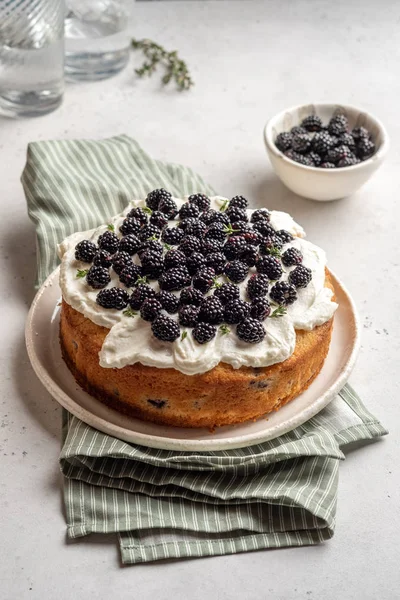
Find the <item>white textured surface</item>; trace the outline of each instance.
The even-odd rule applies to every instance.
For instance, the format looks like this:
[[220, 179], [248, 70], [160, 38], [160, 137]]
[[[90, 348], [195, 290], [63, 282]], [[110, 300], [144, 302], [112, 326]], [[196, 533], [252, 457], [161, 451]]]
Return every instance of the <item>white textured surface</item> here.
[[[63, 106], [57, 112], [37, 120], [17, 121], [0, 120], [1, 234], [1, 297], [0, 502], [1, 540], [0, 559], [0, 600], [96, 598], [101, 599], [133, 597], [143, 600], [179, 598], [258, 599], [391, 600], [399, 597], [399, 419], [398, 396], [400, 259], [398, 229], [400, 205], [398, 187], [400, 126], [398, 116], [400, 50], [397, 43], [399, 11], [396, 0], [355, 2], [299, 0], [295, 3], [251, 1], [137, 3], [135, 35], [152, 37], [180, 50], [192, 67], [197, 86], [188, 94], [160, 91], [157, 80], [135, 81], [131, 67], [111, 81], [69, 86]], [[257, 552], [230, 556], [121, 568], [116, 544], [98, 536], [66, 545], [58, 466], [60, 410], [33, 375], [24, 348], [23, 325], [33, 292], [35, 262], [33, 229], [27, 218], [19, 177], [24, 164], [26, 143], [37, 139], [111, 136], [123, 132], [136, 137], [148, 151], [162, 159], [188, 163], [223, 193], [249, 195], [257, 206], [265, 205], [290, 212], [305, 228], [309, 238], [326, 249], [330, 265], [351, 290], [364, 322], [362, 349], [351, 382], [371, 409], [391, 429], [390, 437], [350, 453], [341, 466], [336, 536], [323, 546]], [[353, 197], [333, 203], [316, 203], [298, 198], [286, 190], [273, 174], [263, 147], [262, 130], [267, 118], [285, 107], [313, 100], [361, 105], [383, 119], [393, 143], [386, 162], [366, 187]]]

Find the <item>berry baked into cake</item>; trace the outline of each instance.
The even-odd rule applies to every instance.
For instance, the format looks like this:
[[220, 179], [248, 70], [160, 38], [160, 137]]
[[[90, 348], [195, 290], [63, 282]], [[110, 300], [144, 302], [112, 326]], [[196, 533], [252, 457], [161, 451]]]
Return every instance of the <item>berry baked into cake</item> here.
[[305, 390], [319, 373], [328, 352], [336, 304], [333, 300], [333, 287], [323, 250], [304, 239], [304, 230], [286, 213], [264, 209], [250, 210], [246, 199], [240, 195], [230, 199], [195, 194], [183, 199], [174, 198], [164, 188], [150, 192], [145, 200], [135, 201], [107, 224], [92, 230], [71, 235], [58, 247], [61, 259], [60, 282], [63, 297], [61, 313], [60, 338], [64, 360], [80, 385], [93, 396], [118, 411], [153, 422], [183, 427], [214, 427], [255, 419], [279, 408]]

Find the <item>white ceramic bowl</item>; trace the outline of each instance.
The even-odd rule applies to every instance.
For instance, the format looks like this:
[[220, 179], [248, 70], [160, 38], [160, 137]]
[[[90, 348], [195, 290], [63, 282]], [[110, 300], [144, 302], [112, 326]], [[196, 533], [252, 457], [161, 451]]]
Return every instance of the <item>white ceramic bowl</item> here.
[[[361, 187], [372, 175], [382, 163], [389, 148], [389, 137], [382, 123], [372, 115], [353, 106], [321, 103], [296, 106], [285, 110], [268, 120], [264, 130], [264, 138], [268, 154], [273, 167], [278, 176], [287, 187], [298, 195], [318, 201], [329, 201], [349, 196]], [[312, 113], [321, 117], [322, 121], [327, 124], [332, 115], [343, 114], [348, 118], [350, 129], [365, 126], [371, 134], [376, 147], [375, 154], [366, 160], [354, 166], [334, 169], [328, 169], [304, 166], [286, 157], [275, 145], [274, 141], [279, 133], [290, 130], [294, 125], [299, 125], [304, 118]]]

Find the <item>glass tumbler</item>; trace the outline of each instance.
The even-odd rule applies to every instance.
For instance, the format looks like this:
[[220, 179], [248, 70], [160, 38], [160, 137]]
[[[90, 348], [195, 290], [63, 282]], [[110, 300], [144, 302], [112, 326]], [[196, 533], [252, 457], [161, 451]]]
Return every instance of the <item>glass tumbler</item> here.
[[0, 0], [0, 113], [10, 116], [36, 116], [47, 113], [58, 107], [62, 100], [64, 85], [64, 47], [63, 38], [64, 16], [64, 0]]
[[68, 79], [87, 80], [96, 80], [108, 78], [122, 70], [129, 60], [130, 44], [129, 26], [134, 0], [66, 0], [65, 37], [66, 48], [65, 63], [65, 72]]

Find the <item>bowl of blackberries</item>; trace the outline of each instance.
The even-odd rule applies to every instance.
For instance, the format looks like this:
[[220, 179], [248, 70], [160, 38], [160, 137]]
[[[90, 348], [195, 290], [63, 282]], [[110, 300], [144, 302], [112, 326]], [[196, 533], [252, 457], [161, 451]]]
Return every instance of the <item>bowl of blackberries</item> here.
[[298, 195], [318, 201], [329, 201], [349, 196], [358, 190], [380, 166], [389, 148], [388, 134], [380, 121], [369, 113], [352, 106], [322, 103], [297, 106], [283, 111], [269, 120], [264, 129], [264, 138], [269, 158], [276, 173], [285, 185]]

